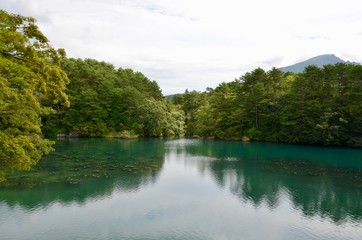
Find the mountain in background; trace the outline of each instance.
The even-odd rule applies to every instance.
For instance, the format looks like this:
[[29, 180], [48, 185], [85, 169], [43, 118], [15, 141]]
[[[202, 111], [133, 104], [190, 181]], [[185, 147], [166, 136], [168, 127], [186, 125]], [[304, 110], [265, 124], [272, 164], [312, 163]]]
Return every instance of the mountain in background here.
[[323, 54], [325, 55], [320, 55], [292, 65], [284, 67], [278, 68], [282, 71], [285, 72], [289, 72], [300, 73], [304, 71], [305, 67], [309, 66], [310, 65], [315, 65], [319, 67], [323, 67], [325, 65], [331, 64], [333, 65], [337, 63], [356, 64], [360, 64], [355, 62], [345, 61], [338, 57], [333, 54]]

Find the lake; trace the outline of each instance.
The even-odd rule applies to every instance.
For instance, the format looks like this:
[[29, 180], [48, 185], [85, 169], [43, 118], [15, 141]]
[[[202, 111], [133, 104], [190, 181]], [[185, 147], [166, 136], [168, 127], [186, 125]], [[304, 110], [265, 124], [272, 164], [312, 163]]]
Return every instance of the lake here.
[[55, 151], [43, 158], [36, 168], [29, 172], [16, 174], [0, 185], [0, 240], [100, 239], [106, 240], [121, 239], [139, 240], [186, 239], [215, 239], [219, 240], [268, 239], [362, 239], [362, 149], [303, 146], [282, 144], [184, 139], [164, 139], [124, 140], [112, 139], [71, 139], [56, 142]]

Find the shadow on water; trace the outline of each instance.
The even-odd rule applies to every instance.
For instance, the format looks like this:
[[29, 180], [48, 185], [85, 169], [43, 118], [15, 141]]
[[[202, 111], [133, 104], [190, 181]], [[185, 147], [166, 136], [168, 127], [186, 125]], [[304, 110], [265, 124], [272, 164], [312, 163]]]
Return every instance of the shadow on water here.
[[347, 219], [362, 220], [362, 149], [332, 148], [263, 143], [247, 143], [220, 141], [209, 141], [189, 140], [185, 142], [174, 142], [172, 148], [178, 151], [184, 150], [188, 156], [193, 156], [193, 162], [198, 155], [202, 160], [198, 164], [199, 171], [203, 173], [209, 172], [216, 183], [222, 188], [227, 188], [243, 202], [252, 203], [256, 208], [265, 203], [270, 209], [278, 207], [283, 196], [287, 195], [292, 202], [295, 209], [299, 209], [307, 217], [317, 216], [330, 219], [337, 223]]
[[116, 190], [124, 192], [135, 192], [147, 185], [155, 183], [162, 168], [164, 159], [164, 141], [155, 139], [143, 140], [74, 139], [70, 140], [57, 141], [55, 146], [56, 150], [42, 159], [36, 167], [29, 172], [24, 172], [15, 174], [9, 177], [7, 181], [0, 184], [0, 202], [4, 202], [10, 206], [14, 206], [19, 205], [27, 209], [31, 210], [35, 208], [44, 208], [48, 205], [54, 202], [59, 202], [62, 204], [71, 204], [75, 203], [82, 204], [88, 201], [106, 197], [110, 195]]

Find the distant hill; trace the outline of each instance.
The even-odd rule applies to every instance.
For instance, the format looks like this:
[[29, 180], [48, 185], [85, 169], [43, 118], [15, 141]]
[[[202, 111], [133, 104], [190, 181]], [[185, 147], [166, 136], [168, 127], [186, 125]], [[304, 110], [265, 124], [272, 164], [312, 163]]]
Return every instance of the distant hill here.
[[165, 100], [173, 100], [173, 98], [178, 94], [173, 94], [169, 95], [167, 95], [163, 96], [167, 99]]
[[333, 65], [337, 63], [357, 64], [360, 64], [355, 62], [345, 61], [338, 57], [333, 54], [327, 54], [323, 55], [320, 55], [292, 65], [284, 67], [278, 68], [284, 72], [291, 72], [298, 73], [303, 72], [303, 71], [307, 66], [311, 65], [315, 65], [319, 67], [323, 67], [325, 65], [331, 64]]

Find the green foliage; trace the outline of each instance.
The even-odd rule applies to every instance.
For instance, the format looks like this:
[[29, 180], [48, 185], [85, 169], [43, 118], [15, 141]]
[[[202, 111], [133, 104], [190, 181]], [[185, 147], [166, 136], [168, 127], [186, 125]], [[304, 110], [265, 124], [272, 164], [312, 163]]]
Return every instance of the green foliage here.
[[71, 81], [67, 90], [72, 105], [69, 109], [59, 109], [58, 114], [50, 117], [44, 120], [44, 131], [49, 136], [55, 136], [59, 134], [83, 136], [86, 137], [112, 137], [133, 138], [136, 136], [167, 136], [180, 135], [183, 133], [184, 123], [182, 110], [178, 107], [166, 102], [156, 82], [148, 80], [143, 74], [129, 69], [115, 69], [113, 65], [107, 63], [89, 59], [84, 60], [78, 59], [64, 59], [62, 63], [64, 69]]
[[0, 181], [5, 179], [5, 175], [16, 170], [28, 170], [39, 161], [42, 155], [48, 153], [51, 149], [51, 142], [41, 138], [41, 117], [53, 112], [53, 108], [63, 105], [68, 107], [69, 103], [67, 97], [64, 92], [65, 86], [68, 82], [66, 74], [61, 70], [60, 63], [62, 57], [64, 57], [64, 50], [57, 51], [50, 46], [47, 39], [38, 29], [33, 18], [10, 14], [0, 9]]
[[298, 74], [284, 73], [274, 68], [267, 72], [260, 68], [247, 73], [235, 81], [228, 83], [223, 83], [214, 89], [208, 89], [205, 93], [187, 92], [182, 95], [175, 96], [174, 101], [182, 106], [186, 114], [187, 132], [204, 138], [239, 139], [245, 137], [259, 141], [272, 141], [292, 143], [332, 145], [355, 146], [362, 146], [362, 66], [339, 63], [335, 65], [328, 65], [322, 68], [315, 66], [308, 66], [303, 73]]
[[202, 93], [195, 91], [191, 91], [190, 93], [187, 89], [184, 94], [176, 94], [172, 100], [176, 105], [180, 105], [182, 109], [182, 110], [185, 114], [185, 124], [186, 130], [185, 135], [189, 137], [195, 136], [198, 132], [198, 128], [200, 128], [196, 125], [200, 125], [200, 123], [196, 123], [196, 113], [200, 107], [204, 105], [206, 103], [207, 93]]

